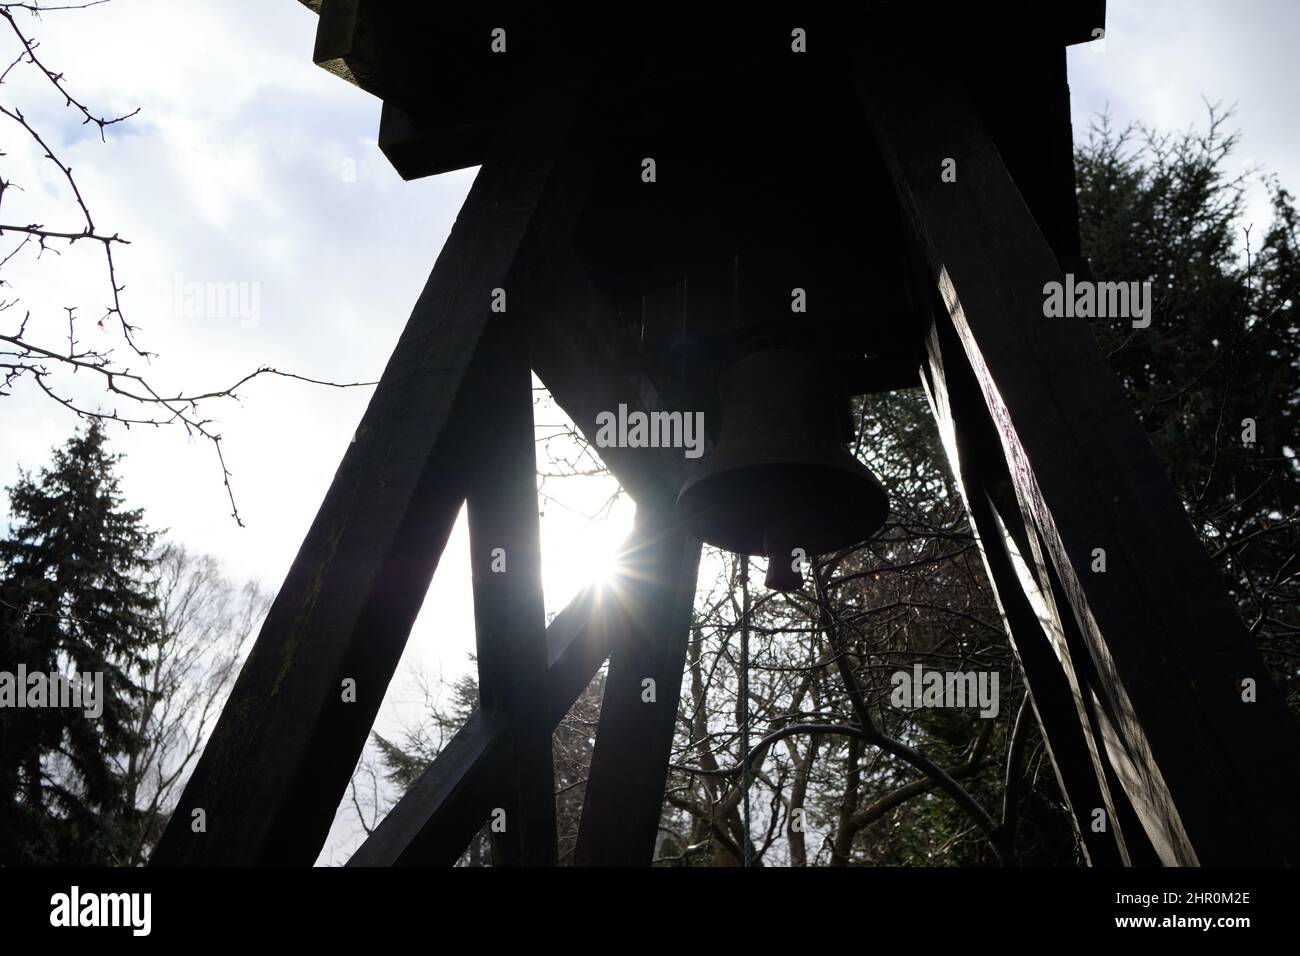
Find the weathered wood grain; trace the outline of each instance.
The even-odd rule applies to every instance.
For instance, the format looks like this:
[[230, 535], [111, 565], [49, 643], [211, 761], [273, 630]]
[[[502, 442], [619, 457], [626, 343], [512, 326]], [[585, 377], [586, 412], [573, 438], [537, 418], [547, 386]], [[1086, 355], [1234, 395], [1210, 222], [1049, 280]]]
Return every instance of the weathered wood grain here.
[[[893, 80], [889, 95], [868, 77], [861, 85], [875, 137], [896, 182], [901, 206], [916, 235], [994, 422], [1026, 525], [1035, 529], [1097, 674], [1093, 689], [1105, 721], [1107, 751], [1156, 851], [1167, 864], [1300, 861], [1300, 823], [1292, 796], [1300, 785], [1300, 736], [1145, 435], [1084, 321], [1043, 316], [1043, 285], [1063, 274], [958, 81], [939, 68], [923, 74], [913, 63], [881, 60], [880, 69]], [[940, 161], [950, 155], [958, 161], [959, 183], [941, 182]], [[1090, 571], [1093, 548], [1106, 548], [1109, 569], [1102, 575]], [[1242, 702], [1239, 682], [1246, 677], [1258, 682], [1258, 702]]]

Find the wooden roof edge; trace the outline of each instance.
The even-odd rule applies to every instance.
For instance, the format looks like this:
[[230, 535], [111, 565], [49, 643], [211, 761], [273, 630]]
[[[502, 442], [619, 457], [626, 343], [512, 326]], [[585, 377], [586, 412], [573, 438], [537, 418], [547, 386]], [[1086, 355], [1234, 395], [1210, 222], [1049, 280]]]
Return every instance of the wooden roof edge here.
[[[313, 56], [314, 63], [383, 100], [408, 99], [422, 92], [411, 87], [411, 75], [422, 74], [427, 65], [422, 55], [392, 48], [395, 41], [382, 16], [376, 19], [375, 6], [362, 0], [299, 0], [300, 4], [315, 12], [319, 18]], [[1065, 46], [1088, 42], [1105, 35], [1106, 0], [1072, 0], [1065, 8], [1050, 8], [1046, 15], [1024, 0], [989, 0], [989, 10], [1004, 16], [1014, 13], [1027, 25], [1032, 24]], [[902, 8], [881, 2], [877, 10], [897, 17]]]

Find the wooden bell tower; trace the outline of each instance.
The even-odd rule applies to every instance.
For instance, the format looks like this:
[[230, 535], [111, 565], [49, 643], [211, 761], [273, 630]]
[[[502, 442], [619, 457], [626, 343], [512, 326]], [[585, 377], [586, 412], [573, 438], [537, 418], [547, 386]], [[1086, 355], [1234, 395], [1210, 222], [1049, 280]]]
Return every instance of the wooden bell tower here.
[[[1092, 864], [1300, 862], [1300, 736], [1085, 320], [1044, 317], [1044, 284], [1087, 273], [1080, 251], [1064, 49], [1104, 28], [1104, 3], [933, 2], [625, 9], [596, 16], [521, 4], [395, 4], [378, 0], [304, 0], [319, 16], [314, 61], [383, 100], [378, 145], [407, 180], [479, 164], [481, 169], [156, 853], [154, 864], [303, 864], [317, 859], [462, 503], [468, 502], [481, 698], [477, 711], [351, 859], [351, 865], [452, 864], [498, 806], [514, 821], [500, 845], [504, 863], [547, 865], [556, 862], [551, 732], [607, 657], [609, 669], [575, 858], [578, 864], [649, 864], [654, 850], [701, 548], [673, 517], [690, 464], [677, 449], [607, 448], [605, 461], [639, 506], [627, 553], [637, 583], [616, 599], [593, 585], [544, 625], [529, 369], [590, 439], [602, 410], [700, 409], [716, 438], [718, 359], [735, 346], [738, 309], [761, 317], [794, 286], [808, 293], [809, 329], [854, 394], [917, 386], [928, 394], [1075, 826]], [[510, 574], [488, 573], [493, 548], [510, 554]], [[1110, 556], [1104, 575], [1089, 570], [1095, 547]], [[357, 702], [340, 701], [342, 679], [356, 679]], [[643, 679], [656, 679], [658, 702], [641, 702]], [[206, 811], [206, 833], [189, 827], [196, 808]], [[1245, 678], [1257, 684], [1257, 701], [1242, 702]]]

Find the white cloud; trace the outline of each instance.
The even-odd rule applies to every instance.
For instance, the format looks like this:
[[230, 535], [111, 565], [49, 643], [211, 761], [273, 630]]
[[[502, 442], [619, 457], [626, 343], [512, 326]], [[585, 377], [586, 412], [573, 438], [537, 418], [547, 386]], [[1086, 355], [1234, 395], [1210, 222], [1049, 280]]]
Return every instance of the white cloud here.
[[[21, 102], [36, 122], [56, 132], [101, 225], [132, 240], [120, 259], [128, 300], [148, 347], [163, 353], [150, 372], [172, 386], [220, 387], [262, 363], [338, 382], [378, 378], [472, 181], [472, 170], [404, 184], [376, 148], [379, 102], [310, 63], [317, 17], [290, 0], [225, 0], [221, 3], [116, 1], [83, 11], [50, 15], [34, 29], [50, 62], [96, 112], [143, 111], [102, 146], [36, 77], [5, 84], [0, 99]], [[368, 400], [368, 390], [340, 391], [272, 379], [249, 386], [244, 403], [220, 408], [220, 427], [247, 529], [229, 520], [212, 448], [174, 432], [117, 432], [128, 496], [177, 539], [218, 556], [230, 572], [278, 589]], [[1202, 95], [1238, 104], [1237, 123], [1245, 132], [1241, 150], [1300, 189], [1293, 62], [1300, 8], [1290, 2], [1144, 2], [1110, 4], [1106, 54], [1070, 51], [1076, 137], [1108, 103], [1120, 123], [1140, 119], [1164, 129], [1204, 122]], [[474, 642], [464, 522], [458, 523], [403, 661], [454, 676]], [[40, 396], [26, 392], [1, 400], [0, 481], [11, 482], [19, 463], [37, 467], [75, 422]], [[80, 301], [87, 315], [103, 305], [107, 285], [91, 249], [58, 260], [5, 272], [42, 315], [59, 317], [58, 306]], [[607, 553], [612, 533], [550, 507], [542, 533], [547, 554], [566, 550], [576, 558], [546, 564], [547, 608], [555, 611], [591, 570], [578, 556]], [[184, 280], [257, 283], [261, 316], [253, 328], [233, 318], [198, 320], [174, 313], [168, 292], [179, 275]], [[4, 175], [40, 185], [39, 159], [7, 142]], [[49, 207], [49, 183], [6, 203], [6, 213]], [[380, 724], [392, 734], [401, 716], [387, 707]], [[611, 527], [626, 528], [631, 514], [623, 508]], [[355, 182], [343, 176], [344, 163], [355, 164]]]
[[[1107, 4], [1106, 51], [1097, 55], [1086, 45], [1071, 47], [1068, 54], [1075, 140], [1086, 136], [1089, 123], [1108, 106], [1119, 128], [1137, 120], [1160, 130], [1203, 129], [1207, 118], [1206, 101], [1237, 109], [1228, 127], [1242, 132], [1237, 158], [1253, 160], [1294, 190], [1300, 189], [1300, 124], [1296, 123], [1295, 105], [1300, 94], [1300, 76], [1294, 68], [1295, 52], [1300, 42], [1300, 6], [1290, 0], [1244, 0], [1228, 5], [1212, 0], [1114, 0]], [[1248, 216], [1256, 225], [1254, 236], [1262, 235], [1269, 218], [1266, 190], [1256, 183], [1248, 195]]]

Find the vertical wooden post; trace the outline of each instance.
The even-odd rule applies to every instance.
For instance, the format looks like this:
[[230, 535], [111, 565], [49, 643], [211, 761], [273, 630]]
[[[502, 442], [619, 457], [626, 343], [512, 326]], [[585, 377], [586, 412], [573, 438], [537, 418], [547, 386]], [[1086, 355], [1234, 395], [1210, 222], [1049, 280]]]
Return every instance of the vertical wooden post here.
[[469, 525], [481, 707], [508, 715], [513, 754], [511, 799], [503, 804], [506, 830], [493, 836], [501, 864], [554, 865], [556, 849], [551, 731], [547, 710], [545, 611], [543, 600], [531, 376], [527, 345], [527, 330], [508, 311], [494, 316], [489, 334], [497, 360], [495, 374], [484, 392], [484, 426], [475, 447], [475, 480], [468, 494]]

